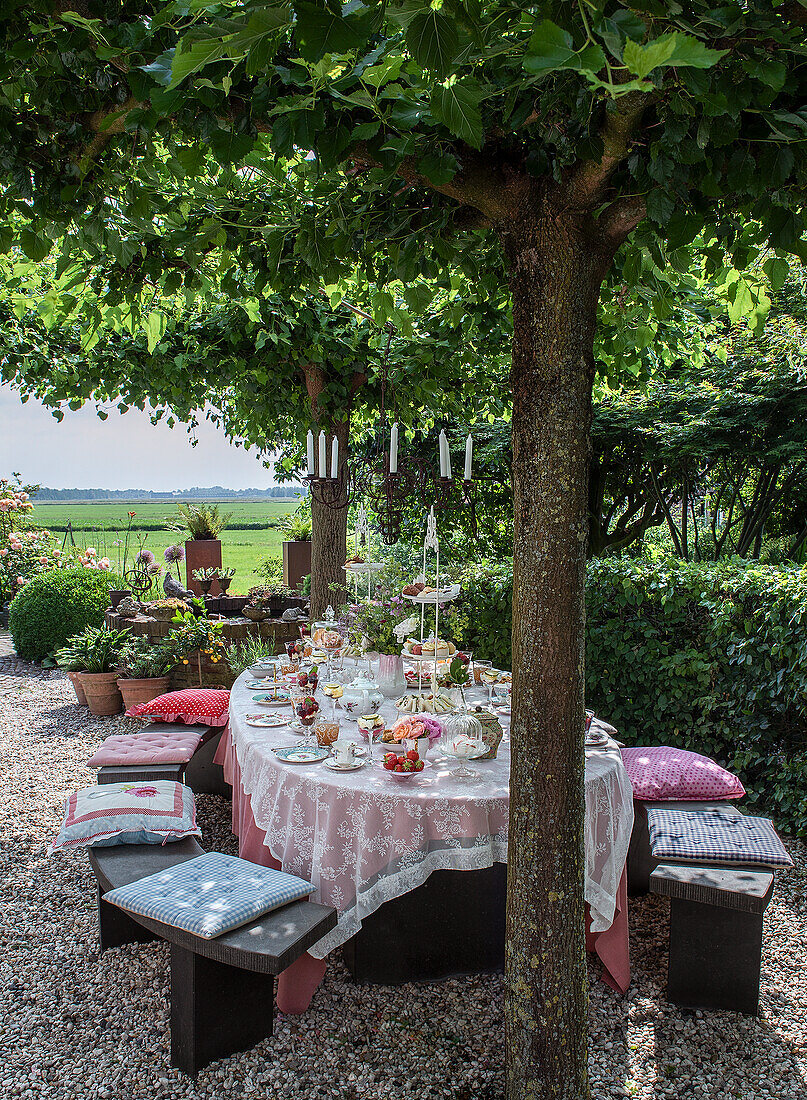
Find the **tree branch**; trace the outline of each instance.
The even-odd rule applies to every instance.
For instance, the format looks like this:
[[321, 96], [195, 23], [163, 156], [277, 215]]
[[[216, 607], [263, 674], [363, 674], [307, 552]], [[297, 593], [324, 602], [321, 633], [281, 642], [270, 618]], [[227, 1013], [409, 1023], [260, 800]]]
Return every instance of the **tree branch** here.
[[604, 112], [604, 117], [599, 133], [603, 146], [603, 154], [598, 161], [591, 160], [578, 163], [568, 181], [571, 193], [581, 205], [595, 205], [602, 201], [610, 177], [629, 152], [645, 111], [654, 99], [653, 93], [631, 92], [607, 105]]

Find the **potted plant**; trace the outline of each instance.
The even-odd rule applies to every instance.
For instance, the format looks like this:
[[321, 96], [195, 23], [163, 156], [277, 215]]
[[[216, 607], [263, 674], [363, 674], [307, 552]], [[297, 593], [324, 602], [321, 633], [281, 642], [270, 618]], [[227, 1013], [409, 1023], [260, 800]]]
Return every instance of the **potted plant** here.
[[310, 516], [298, 509], [271, 526], [283, 533], [283, 581], [289, 588], [297, 588], [305, 575], [311, 573], [311, 547], [312, 525]]
[[214, 581], [217, 580], [220, 574], [218, 568], [203, 568], [193, 570], [193, 577], [198, 583], [204, 596], [208, 596]]
[[222, 594], [226, 595], [230, 585], [235, 575], [236, 571], [233, 567], [226, 569], [221, 569], [217, 570], [218, 584]]
[[143, 609], [146, 614], [158, 620], [167, 622], [172, 621], [178, 612], [182, 612], [188, 609], [188, 604], [184, 601], [174, 597], [159, 599], [146, 604]]
[[[219, 569], [222, 563], [220, 533], [227, 525], [232, 513], [224, 514], [220, 513], [218, 504], [197, 503], [177, 504], [177, 515], [166, 519], [166, 524], [169, 530], [185, 531], [188, 537], [185, 542], [186, 586], [197, 595], [203, 594], [199, 582], [194, 579], [194, 571], [198, 569]], [[211, 589], [213, 595], [218, 595], [218, 586], [215, 579]]]
[[80, 674], [85, 668], [93, 642], [96, 628], [89, 628], [69, 638], [65, 645], [56, 651], [53, 656], [58, 666], [66, 671], [80, 705], [87, 705], [87, 699], [80, 680]]
[[235, 643], [230, 643], [225, 646], [225, 655], [231, 670], [236, 677], [246, 670], [260, 664], [265, 663], [273, 658], [275, 651], [275, 642], [273, 637], [269, 642], [252, 636], [243, 641]]
[[225, 644], [222, 635], [224, 620], [212, 620], [203, 613], [196, 615], [192, 609], [182, 612], [178, 612], [172, 620], [174, 627], [166, 640], [166, 645], [170, 646], [177, 662], [187, 665], [195, 654], [198, 672], [199, 686], [203, 686], [202, 656], [206, 656], [213, 665], [217, 664], [225, 658], [224, 648]]
[[149, 702], [168, 691], [170, 687], [169, 673], [177, 659], [173, 644], [168, 639], [153, 645], [147, 637], [140, 636], [129, 639], [122, 647], [120, 653], [119, 670], [121, 674], [117, 681], [126, 710], [141, 703]]
[[[79, 682], [83, 690], [91, 713], [96, 716], [104, 716], [118, 713], [122, 707], [122, 697], [117, 685], [119, 654], [128, 637], [128, 632], [101, 628], [88, 628], [84, 633], [87, 637], [82, 643], [81, 670], [79, 676]], [[74, 641], [75, 636], [67, 641], [68, 646]]]

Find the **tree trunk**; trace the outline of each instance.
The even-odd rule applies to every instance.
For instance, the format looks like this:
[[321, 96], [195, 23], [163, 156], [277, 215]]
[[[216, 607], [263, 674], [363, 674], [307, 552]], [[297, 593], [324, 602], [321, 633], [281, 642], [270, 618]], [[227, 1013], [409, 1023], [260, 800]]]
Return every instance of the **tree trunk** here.
[[[329, 604], [336, 608], [343, 601], [344, 593], [334, 590], [333, 585], [343, 587], [345, 583], [344, 563], [347, 555], [346, 542], [348, 507], [335, 508], [319, 503], [312, 496], [312, 535], [311, 558], [312, 581], [311, 590], [311, 613], [313, 618], [321, 618]], [[334, 432], [339, 442], [340, 470], [347, 462], [349, 420], [334, 425]], [[332, 436], [328, 436], [326, 449], [329, 471]], [[344, 490], [337, 502], [343, 504], [345, 499]]]
[[609, 261], [579, 227], [555, 219], [510, 226], [503, 240], [511, 272], [514, 327], [512, 371], [514, 519], [513, 680], [506, 963], [507, 1098], [511, 1100], [580, 1100], [587, 1097], [587, 979], [584, 937], [584, 591], [587, 527], [587, 485], [594, 333], [600, 283]]

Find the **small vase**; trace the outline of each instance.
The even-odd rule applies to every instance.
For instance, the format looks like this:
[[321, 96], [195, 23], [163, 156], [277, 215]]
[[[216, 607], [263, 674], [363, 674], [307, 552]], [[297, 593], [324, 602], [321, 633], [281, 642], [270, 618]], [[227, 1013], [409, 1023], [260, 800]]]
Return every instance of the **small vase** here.
[[383, 655], [379, 655], [379, 668], [377, 678], [378, 686], [386, 697], [396, 698], [405, 692], [407, 686], [403, 666], [403, 661], [400, 655]]
[[431, 739], [426, 736], [413, 739], [408, 738], [403, 741], [407, 751], [414, 749], [418, 754], [421, 760], [425, 760], [431, 747]]
[[131, 590], [125, 589], [118, 590], [114, 589], [109, 590], [110, 605], [113, 611], [117, 608], [122, 599], [132, 595]]
[[498, 749], [503, 738], [503, 728], [496, 714], [487, 708], [481, 708], [472, 712], [482, 725], [481, 739], [488, 747], [488, 751], [485, 756], [478, 758], [485, 760], [497, 758]]
[[233, 578], [219, 578], [219, 581], [218, 581], [222, 594], [226, 595]]

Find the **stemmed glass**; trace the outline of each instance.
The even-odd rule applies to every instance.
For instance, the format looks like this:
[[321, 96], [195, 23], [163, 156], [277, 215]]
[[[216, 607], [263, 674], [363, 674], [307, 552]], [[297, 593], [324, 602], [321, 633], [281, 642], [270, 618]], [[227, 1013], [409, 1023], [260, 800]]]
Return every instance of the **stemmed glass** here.
[[479, 752], [479, 744], [469, 738], [459, 737], [449, 744], [442, 746], [443, 751], [458, 760], [458, 767], [451, 773], [451, 778], [460, 783], [471, 784], [479, 782], [482, 778], [479, 772], [467, 767], [467, 762], [469, 758]]
[[492, 709], [492, 697], [493, 687], [499, 679], [499, 671], [490, 667], [483, 667], [481, 671], [481, 681], [486, 684], [488, 688], [488, 707]]
[[289, 724], [292, 729], [303, 733], [303, 737], [299, 740], [298, 745], [310, 746], [316, 743], [314, 724], [319, 708], [315, 702], [316, 708], [312, 713], [305, 713], [305, 700], [312, 698], [311, 694], [298, 686], [291, 686], [290, 691], [291, 704], [295, 717]]
[[493, 693], [496, 699], [498, 708], [509, 708], [511, 689], [510, 683], [497, 682], [493, 688]]

